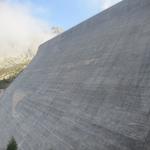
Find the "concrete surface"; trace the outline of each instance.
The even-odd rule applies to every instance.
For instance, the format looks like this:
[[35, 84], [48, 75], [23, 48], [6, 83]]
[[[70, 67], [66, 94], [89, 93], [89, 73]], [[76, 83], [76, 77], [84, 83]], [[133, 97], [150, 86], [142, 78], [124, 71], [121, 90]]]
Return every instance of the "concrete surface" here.
[[5, 90], [4, 89], [0, 89], [0, 99], [4, 93]]
[[48, 150], [51, 148], [54, 150], [150, 150], [150, 57], [150, 0], [124, 0], [124, 1], [82, 23], [57, 37], [47, 42], [40, 46], [39, 51], [37, 55], [29, 66], [12, 84], [6, 91], [0, 102], [0, 142], [1, 148], [5, 146], [11, 136], [15, 137], [21, 150]]

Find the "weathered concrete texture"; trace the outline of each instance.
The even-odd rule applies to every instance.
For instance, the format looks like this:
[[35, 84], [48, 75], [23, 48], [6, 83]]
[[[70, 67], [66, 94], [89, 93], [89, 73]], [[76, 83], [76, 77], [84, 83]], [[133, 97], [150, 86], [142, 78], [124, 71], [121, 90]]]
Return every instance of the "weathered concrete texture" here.
[[4, 93], [4, 89], [0, 89], [0, 99]]
[[0, 145], [3, 147], [11, 136], [15, 136], [19, 145], [22, 150], [48, 150], [52, 147], [55, 150], [150, 150], [150, 57], [150, 0], [124, 0], [124, 1], [86, 21], [68, 31], [52, 40], [40, 46], [38, 54], [29, 66], [13, 83], [4, 94], [0, 104]]

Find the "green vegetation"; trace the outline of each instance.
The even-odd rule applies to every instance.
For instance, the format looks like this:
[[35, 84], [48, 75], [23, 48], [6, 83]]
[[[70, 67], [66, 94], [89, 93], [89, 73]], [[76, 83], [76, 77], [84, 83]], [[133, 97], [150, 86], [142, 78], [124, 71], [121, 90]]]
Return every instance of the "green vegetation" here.
[[23, 68], [20, 66], [13, 66], [15, 67], [4, 68], [0, 69], [0, 89], [6, 89], [9, 85], [18, 75], [22, 70]]
[[29, 61], [25, 61], [25, 62], [19, 64], [15, 64], [12, 66], [5, 68], [0, 68], [0, 89], [6, 89], [15, 78], [20, 74], [29, 63]]
[[[17, 150], [18, 148], [17, 142], [16, 141], [14, 137], [12, 137], [8, 143], [6, 150]], [[53, 150], [52, 146], [49, 150]]]
[[14, 137], [12, 137], [7, 146], [7, 149], [5, 150], [17, 150], [18, 148], [16, 141]]
[[7, 79], [3, 79], [5, 80], [0, 80], [0, 89], [6, 89], [10, 84], [13, 80]]

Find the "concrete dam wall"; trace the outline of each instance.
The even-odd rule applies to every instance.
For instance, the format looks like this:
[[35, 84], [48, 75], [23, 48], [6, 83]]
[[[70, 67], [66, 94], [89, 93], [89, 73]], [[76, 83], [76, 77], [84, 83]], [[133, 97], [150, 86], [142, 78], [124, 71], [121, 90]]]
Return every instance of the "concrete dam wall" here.
[[0, 102], [0, 147], [4, 148], [11, 136], [14, 136], [19, 146], [20, 150], [109, 150], [150, 150], [150, 0], [125, 0], [120, 3], [87, 20], [64, 33], [40, 46], [37, 55], [29, 66], [12, 84], [5, 92]]

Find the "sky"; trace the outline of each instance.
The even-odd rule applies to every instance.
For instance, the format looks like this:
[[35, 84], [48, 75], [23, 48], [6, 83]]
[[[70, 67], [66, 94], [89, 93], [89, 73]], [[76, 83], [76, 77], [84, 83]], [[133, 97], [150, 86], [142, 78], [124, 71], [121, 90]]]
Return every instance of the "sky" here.
[[31, 49], [36, 53], [39, 45], [44, 42], [56, 36], [51, 30], [51, 27], [55, 26], [64, 29], [64, 31], [76, 25], [90, 17], [113, 5], [122, 0], [0, 0], [0, 55], [0, 59], [5, 57], [21, 55], [23, 53]]
[[64, 28], [62, 29], [66, 30], [94, 15], [107, 8], [122, 0], [6, 0], [13, 5], [20, 5], [30, 9], [33, 16], [42, 20], [50, 25], [58, 26]]

